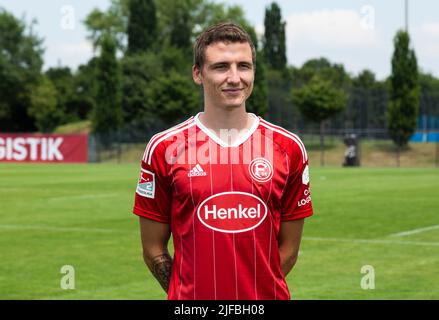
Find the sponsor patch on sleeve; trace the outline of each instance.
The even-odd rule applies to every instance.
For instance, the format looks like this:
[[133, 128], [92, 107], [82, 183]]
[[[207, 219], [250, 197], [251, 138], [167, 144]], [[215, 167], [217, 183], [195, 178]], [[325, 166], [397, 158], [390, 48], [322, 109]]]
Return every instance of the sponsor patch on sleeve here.
[[303, 171], [302, 178], [302, 182], [305, 186], [306, 185], [308, 184], [310, 180], [309, 175], [309, 169], [308, 164]]
[[154, 199], [155, 195], [155, 175], [154, 173], [144, 169], [141, 169], [140, 179], [139, 180], [136, 191], [139, 195], [149, 198]]

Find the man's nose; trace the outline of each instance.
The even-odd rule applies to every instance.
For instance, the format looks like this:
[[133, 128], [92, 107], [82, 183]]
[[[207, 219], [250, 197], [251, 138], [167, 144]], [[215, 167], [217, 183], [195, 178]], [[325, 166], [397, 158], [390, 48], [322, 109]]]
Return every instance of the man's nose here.
[[240, 82], [240, 78], [237, 67], [235, 66], [231, 66], [228, 72], [228, 75], [227, 80], [229, 83], [233, 83], [235, 84]]

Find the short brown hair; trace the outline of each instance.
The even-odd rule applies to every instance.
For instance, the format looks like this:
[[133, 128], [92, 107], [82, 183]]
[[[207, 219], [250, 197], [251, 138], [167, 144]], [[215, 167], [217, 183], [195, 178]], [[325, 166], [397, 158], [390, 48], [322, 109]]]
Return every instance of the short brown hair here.
[[205, 57], [205, 53], [207, 46], [213, 43], [220, 42], [234, 42], [247, 43], [250, 45], [252, 53], [252, 61], [255, 66], [256, 60], [256, 50], [252, 40], [248, 33], [244, 29], [235, 23], [229, 22], [212, 25], [209, 27], [200, 34], [197, 38], [194, 45], [194, 64], [197, 68], [201, 69], [204, 63]]

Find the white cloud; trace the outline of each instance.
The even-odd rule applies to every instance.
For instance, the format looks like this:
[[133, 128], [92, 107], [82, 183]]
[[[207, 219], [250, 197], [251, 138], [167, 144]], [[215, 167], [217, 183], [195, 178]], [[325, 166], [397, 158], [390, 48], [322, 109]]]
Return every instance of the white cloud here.
[[420, 66], [424, 71], [436, 73], [432, 70], [439, 70], [439, 65], [438, 61], [439, 53], [439, 23], [435, 22], [426, 22], [414, 27], [411, 34], [413, 41], [416, 54], [418, 58], [418, 62]]
[[53, 54], [59, 55], [64, 57], [81, 55], [83, 56], [92, 54], [93, 50], [93, 47], [91, 43], [87, 41], [81, 41], [83, 42], [76, 43], [72, 43], [62, 44], [49, 48], [48, 47], [48, 52], [50, 52]]
[[262, 39], [262, 38], [264, 35], [265, 28], [263, 24], [257, 24], [255, 28], [255, 31], [258, 37], [258, 38]]
[[415, 27], [414, 32], [415, 39], [416, 43], [416, 47], [417, 51], [421, 51], [420, 53], [432, 58], [437, 58], [439, 55], [439, 23], [430, 22], [426, 22], [417, 27]]
[[436, 38], [436, 40], [439, 40], [439, 23], [429, 22], [425, 22], [427, 23], [423, 23], [419, 28], [419, 32], [425, 35], [426, 36]]
[[54, 46], [49, 47], [46, 49], [45, 60], [45, 67], [57, 66], [59, 63], [64, 66], [68, 66], [73, 69], [77, 68], [81, 64], [86, 63], [93, 55], [93, 48], [92, 44], [88, 41], [82, 41], [77, 43], [65, 43]]
[[[373, 16], [362, 16], [363, 13], [352, 10], [334, 9], [336, 10], [325, 10], [309, 12], [295, 13], [288, 16], [287, 21], [287, 34], [288, 42], [298, 44], [322, 46], [336, 48], [346, 47], [353, 48], [375, 47], [379, 45], [379, 36], [378, 31], [375, 25]], [[368, 15], [373, 14], [369, 12]]]

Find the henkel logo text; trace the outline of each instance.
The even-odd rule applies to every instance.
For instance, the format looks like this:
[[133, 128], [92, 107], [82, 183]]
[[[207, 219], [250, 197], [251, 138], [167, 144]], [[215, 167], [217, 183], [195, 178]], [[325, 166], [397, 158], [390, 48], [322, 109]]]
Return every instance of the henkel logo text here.
[[261, 199], [254, 195], [243, 192], [224, 192], [209, 197], [202, 202], [198, 208], [197, 213], [199, 219], [206, 227], [220, 232], [233, 233], [245, 232], [253, 229], [257, 227], [263, 222], [267, 215], [268, 211], [266, 205]]

